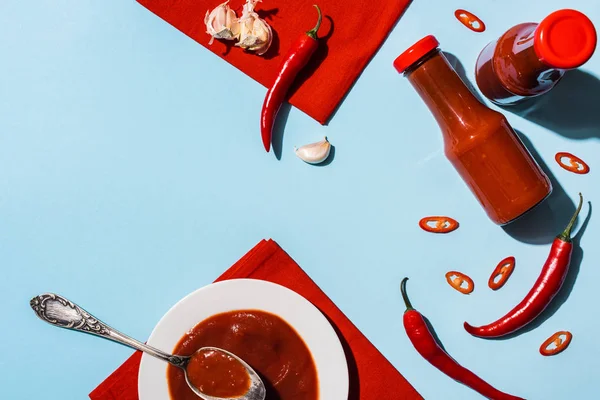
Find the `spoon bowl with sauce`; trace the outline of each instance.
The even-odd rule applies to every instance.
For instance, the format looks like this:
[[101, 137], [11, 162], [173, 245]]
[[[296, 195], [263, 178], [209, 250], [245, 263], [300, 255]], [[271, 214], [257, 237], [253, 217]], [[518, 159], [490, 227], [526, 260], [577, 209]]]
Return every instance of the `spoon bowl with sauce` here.
[[192, 391], [200, 398], [206, 400], [264, 400], [266, 396], [266, 388], [258, 374], [243, 360], [232, 353], [220, 348], [212, 347], [202, 347], [190, 356], [182, 356], [169, 354], [143, 343], [123, 334], [102, 322], [74, 303], [63, 297], [52, 293], [35, 296], [29, 303], [38, 317], [49, 324], [63, 328], [91, 334], [102, 337], [146, 353], [184, 370], [186, 381]]

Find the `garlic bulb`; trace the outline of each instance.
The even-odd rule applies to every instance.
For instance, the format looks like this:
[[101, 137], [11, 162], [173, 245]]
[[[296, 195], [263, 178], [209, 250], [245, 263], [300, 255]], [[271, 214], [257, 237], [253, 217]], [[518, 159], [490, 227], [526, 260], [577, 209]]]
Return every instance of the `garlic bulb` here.
[[304, 161], [310, 164], [318, 164], [323, 162], [329, 157], [331, 149], [331, 145], [326, 137], [321, 141], [306, 145], [295, 149], [295, 152], [298, 157]]
[[207, 32], [211, 37], [209, 44], [212, 44], [215, 38], [219, 39], [232, 40], [237, 39], [240, 34], [240, 24], [236, 14], [228, 5], [228, 0], [211, 11], [207, 11], [204, 22], [206, 26]]
[[258, 55], [264, 55], [271, 45], [273, 36], [272, 30], [265, 20], [260, 18], [258, 14], [254, 10], [255, 6], [260, 0], [247, 0], [245, 5], [243, 7], [243, 13], [239, 20], [240, 28], [239, 42], [235, 45], [249, 51], [256, 51]]

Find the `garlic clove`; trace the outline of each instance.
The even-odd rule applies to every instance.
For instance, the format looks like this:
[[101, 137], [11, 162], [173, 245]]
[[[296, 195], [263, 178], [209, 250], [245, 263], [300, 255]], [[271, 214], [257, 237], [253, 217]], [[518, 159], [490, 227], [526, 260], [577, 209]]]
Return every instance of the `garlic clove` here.
[[249, 51], [256, 51], [258, 55], [262, 55], [268, 50], [271, 45], [273, 37], [273, 33], [271, 28], [265, 20], [259, 17], [259, 16], [254, 10], [255, 6], [261, 0], [247, 0], [245, 5], [243, 7], [242, 15], [239, 20], [240, 31], [239, 36], [239, 42], [235, 45]]
[[310, 164], [319, 164], [325, 161], [329, 157], [331, 149], [331, 145], [326, 137], [321, 141], [305, 145], [295, 149], [295, 152], [298, 157], [304, 161]]
[[236, 14], [228, 5], [228, 0], [213, 9], [211, 12], [207, 11], [204, 21], [206, 27], [206, 31], [211, 37], [209, 44], [213, 43], [214, 39], [234, 40], [238, 38], [240, 34], [240, 24]]

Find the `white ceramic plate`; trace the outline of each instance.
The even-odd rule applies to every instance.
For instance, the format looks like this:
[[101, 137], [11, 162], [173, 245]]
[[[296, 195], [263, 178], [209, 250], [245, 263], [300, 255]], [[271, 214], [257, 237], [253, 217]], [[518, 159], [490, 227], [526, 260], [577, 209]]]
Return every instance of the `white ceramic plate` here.
[[[196, 291], [181, 300], [166, 313], [155, 328], [148, 340], [148, 344], [165, 351], [172, 351], [183, 335], [200, 322], [216, 314], [241, 309], [252, 309], [261, 310], [277, 315], [291, 325], [303, 339], [311, 353], [316, 366], [319, 383], [319, 400], [347, 400], [349, 387], [348, 369], [343, 349], [337, 335], [328, 321], [320, 311], [302, 296], [280, 285], [260, 280], [244, 279], [235, 279], [212, 284]], [[142, 358], [139, 373], [138, 388], [140, 400], [170, 400], [166, 375], [166, 363], [144, 354]]]

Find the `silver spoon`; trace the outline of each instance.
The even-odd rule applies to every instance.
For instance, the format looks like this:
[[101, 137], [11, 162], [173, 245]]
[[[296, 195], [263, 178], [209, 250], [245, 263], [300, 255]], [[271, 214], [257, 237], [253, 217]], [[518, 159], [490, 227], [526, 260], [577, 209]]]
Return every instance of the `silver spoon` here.
[[235, 355], [223, 349], [212, 347], [201, 348], [197, 352], [209, 350], [221, 352], [234, 358], [245, 367], [250, 379], [251, 384], [247, 392], [243, 396], [232, 398], [224, 398], [211, 396], [203, 393], [191, 383], [188, 377], [187, 366], [192, 356], [184, 356], [172, 355], [145, 344], [125, 335], [105, 324], [74, 303], [57, 294], [49, 293], [34, 297], [30, 302], [32, 308], [40, 319], [52, 325], [99, 336], [144, 352], [184, 370], [187, 384], [196, 395], [205, 400], [265, 400], [266, 390], [263, 382], [254, 370], [244, 361]]

